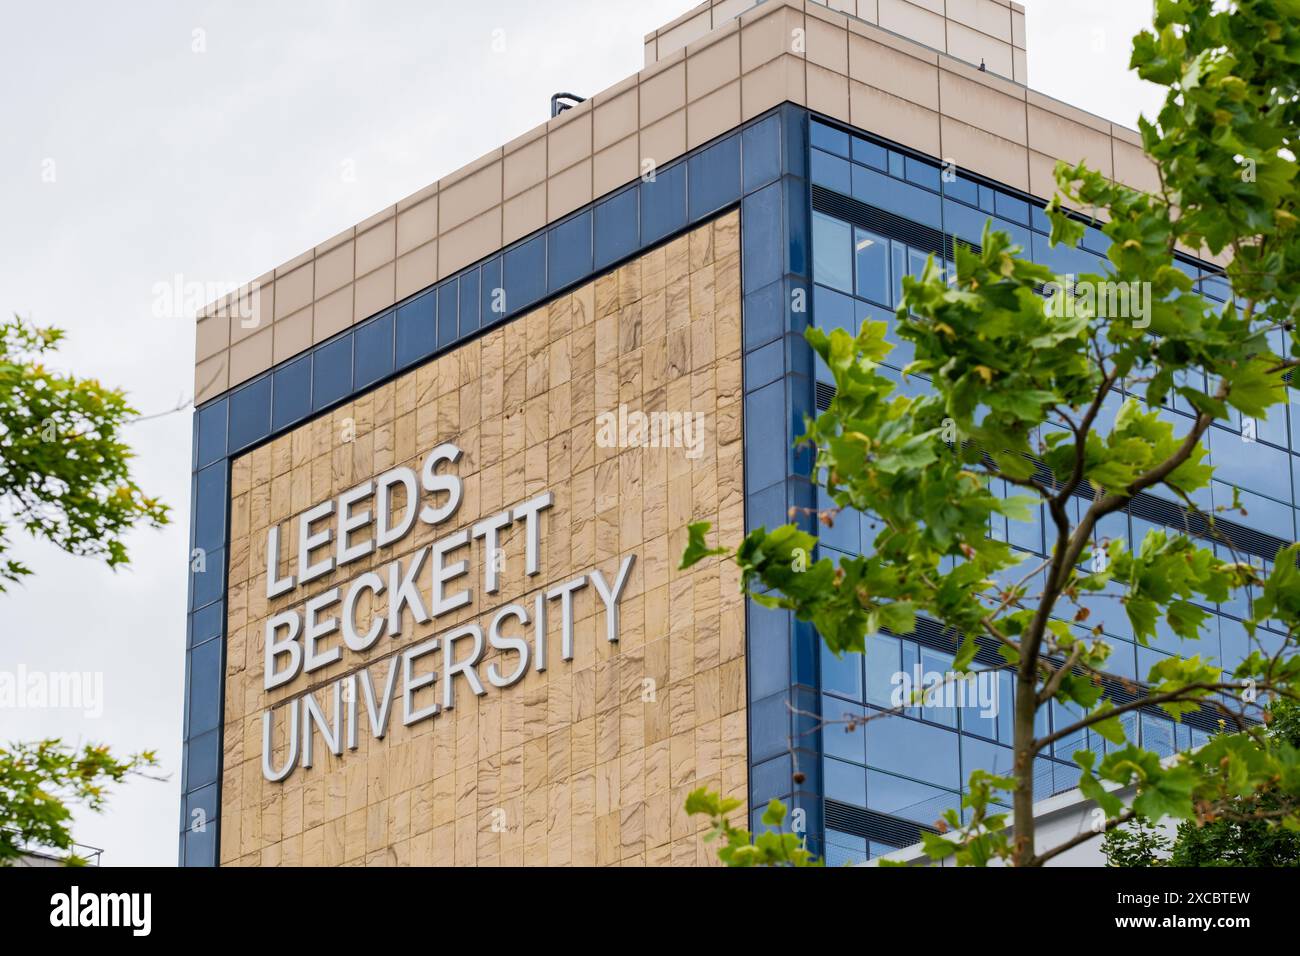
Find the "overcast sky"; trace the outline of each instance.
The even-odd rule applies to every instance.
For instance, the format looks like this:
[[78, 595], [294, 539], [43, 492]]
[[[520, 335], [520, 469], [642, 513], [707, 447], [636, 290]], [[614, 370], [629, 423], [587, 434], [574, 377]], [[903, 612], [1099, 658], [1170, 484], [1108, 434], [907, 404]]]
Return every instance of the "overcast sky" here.
[[[642, 67], [644, 34], [691, 8], [693, 0], [558, 0], [519, 2], [279, 0], [275, 3], [138, 0], [128, 4], [52, 2], [7, 5], [0, 27], [0, 313], [17, 313], [69, 331], [56, 365], [122, 387], [144, 413], [172, 409], [192, 392], [193, 314], [154, 317], [154, 286], [171, 281], [235, 284], [249, 280], [546, 120], [553, 91], [597, 92]], [[130, 536], [132, 568], [118, 572], [17, 539], [16, 552], [37, 574], [0, 598], [0, 671], [87, 672], [103, 674], [102, 716], [73, 710], [0, 709], [0, 741], [54, 736], [107, 743], [120, 753], [156, 748], [168, 782], [135, 781], [117, 788], [104, 815], [79, 814], [76, 839], [105, 850], [104, 865], [175, 864], [178, 820], [191, 416], [189, 410], [131, 427], [139, 483], [174, 506], [173, 526]], [[1128, 126], [1159, 104], [1152, 89], [1127, 73], [1129, 41], [1150, 7], [1132, 0], [1026, 0], [1030, 86]], [[494, 31], [504, 31], [504, 52], [493, 52]]]

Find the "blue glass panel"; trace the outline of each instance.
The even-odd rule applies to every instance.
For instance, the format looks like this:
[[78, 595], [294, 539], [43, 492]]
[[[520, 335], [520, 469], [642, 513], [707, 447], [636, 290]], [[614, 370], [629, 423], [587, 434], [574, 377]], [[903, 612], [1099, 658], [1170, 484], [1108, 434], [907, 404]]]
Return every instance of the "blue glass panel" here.
[[957, 793], [930, 786], [887, 773], [872, 770], [867, 772], [868, 807], [879, 812], [930, 825], [942, 817], [946, 810], [959, 808], [960, 798]]
[[739, 199], [741, 192], [741, 145], [739, 135], [731, 135], [691, 157], [688, 162], [689, 219], [693, 222]]
[[[846, 554], [851, 554], [857, 550], [860, 540], [859, 512], [846, 509], [834, 514], [830, 527], [823, 525], [819, 530], [819, 541], [822, 545], [834, 548]], [[830, 514], [837, 506], [823, 487], [817, 487], [818, 500], [817, 505], [819, 512]]]
[[803, 333], [791, 331], [784, 338], [786, 358], [786, 370], [805, 377], [810, 377], [813, 373], [813, 364], [814, 354]]
[[559, 224], [548, 230], [548, 289], [553, 292], [589, 275], [593, 267], [593, 251], [592, 216], [591, 211], [585, 211]]
[[459, 333], [459, 280], [454, 278], [440, 285], [437, 291], [438, 297], [438, 329], [437, 344], [440, 350], [454, 343]]
[[781, 335], [785, 324], [785, 286], [783, 282], [777, 281], [746, 296], [744, 300], [742, 325], [745, 349], [752, 349]]
[[827, 331], [836, 328], [842, 328], [851, 335], [857, 335], [857, 324], [855, 318], [855, 301], [850, 297], [819, 285], [814, 287], [814, 315], [817, 326]]
[[219, 813], [218, 795], [218, 788], [214, 783], [189, 794], [184, 799], [184, 817], [181, 823], [182, 831], [188, 830], [197, 824], [215, 821]]
[[1023, 200], [1011, 196], [999, 191], [995, 198], [995, 211], [998, 216], [1028, 226], [1030, 222], [1029, 215], [1029, 204]]
[[972, 206], [977, 206], [979, 198], [979, 188], [976, 183], [958, 174], [951, 177], [944, 182], [943, 189], [945, 196], [957, 199]]
[[853, 137], [851, 145], [851, 158], [856, 162], [871, 166], [881, 171], [887, 171], [888, 165], [887, 150], [881, 146], [859, 137]]
[[224, 625], [224, 602], [215, 602], [193, 613], [190, 617], [189, 645], [194, 646], [221, 636]]
[[270, 430], [271, 414], [271, 377], [267, 375], [231, 393], [229, 400], [229, 453], [232, 454], [267, 436]]
[[780, 131], [779, 116], [772, 115], [746, 128], [742, 134], [744, 176], [743, 177], [744, 191], [748, 193], [777, 179], [781, 172]]
[[199, 609], [223, 597], [224, 593], [224, 580], [226, 559], [224, 549], [207, 551], [203, 558], [202, 571], [196, 570], [191, 571], [191, 609]]
[[[1296, 540], [1293, 519], [1294, 511], [1290, 504], [1277, 502], [1269, 498], [1241, 489], [1237, 489], [1238, 510], [1226, 511], [1227, 516], [1241, 524], [1290, 541]], [[1215, 507], [1224, 506], [1231, 509], [1233, 501], [1233, 487], [1216, 481], [1212, 483]]]
[[753, 766], [751, 773], [753, 802], [760, 807], [771, 800], [786, 796], [790, 793], [792, 785], [792, 769], [790, 756], [786, 754]]
[[354, 387], [360, 389], [392, 373], [394, 366], [394, 312], [390, 312], [355, 328], [355, 354]]
[[1161, 758], [1170, 756], [1175, 752], [1174, 725], [1172, 721], [1152, 714], [1141, 713], [1141, 746], [1145, 749], [1155, 751]]
[[222, 642], [210, 641], [195, 648], [190, 654], [189, 697], [189, 718], [188, 733], [193, 736], [218, 727], [222, 679], [221, 662]]
[[[1099, 256], [1106, 256], [1110, 247], [1110, 239], [1099, 229], [1088, 225], [1085, 229], [1081, 243], [1083, 247]], [[1196, 269], [1185, 264], [1175, 260], [1175, 266], [1182, 268], [1192, 277], [1196, 277]]]
[[905, 178], [905, 158], [903, 154], [893, 150], [888, 150], [888, 172], [890, 176], [899, 179]]
[[622, 191], [597, 204], [594, 211], [595, 247], [595, 268], [602, 268], [629, 256], [639, 248], [638, 189], [634, 187]]
[[827, 846], [825, 863], [829, 867], [854, 865], [867, 861], [867, 839], [827, 828], [826, 835]]
[[[824, 751], [829, 755], [861, 764], [865, 763], [865, 710], [861, 705], [823, 694], [821, 715], [823, 730]], [[861, 654], [847, 653], [844, 660], [855, 659], [861, 662]], [[833, 655], [825, 654], [822, 659], [836, 660]]]
[[460, 278], [460, 308], [459, 331], [462, 338], [479, 329], [480, 321], [479, 316], [481, 304], [480, 287], [480, 273], [478, 269], [473, 269], [463, 274]]
[[774, 340], [761, 348], [748, 353], [745, 358], [745, 386], [747, 390], [752, 390], [777, 380], [784, 372], [784, 357], [783, 341]]
[[657, 170], [654, 181], [642, 181], [641, 224], [641, 245], [648, 245], [686, 226], [686, 163], [678, 163], [674, 166]]
[[863, 654], [847, 652], [838, 657], [822, 641], [820, 649], [821, 665], [821, 682], [823, 689], [857, 700], [862, 700], [863, 688], [862, 670], [864, 658]]
[[981, 184], [979, 186], [979, 207], [984, 211], [988, 213], [995, 213], [995, 190], [988, 186]]
[[223, 398], [198, 409], [195, 414], [196, 449], [197, 459], [194, 464], [196, 468], [201, 468], [225, 456], [227, 436], [227, 400]]
[[894, 678], [902, 669], [902, 642], [897, 638], [882, 634], [867, 636], [866, 643], [865, 665], [866, 685], [866, 701], [884, 708], [893, 708], [897, 703], [893, 700], [895, 685]]
[[209, 551], [222, 548], [225, 538], [226, 504], [228, 499], [227, 484], [228, 467], [226, 461], [219, 461], [197, 473], [194, 480], [194, 547]]
[[744, 289], [746, 293], [759, 289], [780, 278], [784, 272], [782, 199], [783, 193], [780, 182], [776, 182], [744, 198], [742, 216], [743, 242], [742, 246]]
[[960, 786], [958, 756], [958, 735], [953, 732], [897, 716], [891, 716], [867, 722], [867, 762], [872, 767], [917, 778], [929, 783], [956, 789]]
[[[1048, 238], [1036, 234], [1032, 235], [1032, 255], [1035, 262], [1046, 265], [1059, 274], [1070, 274], [1077, 275], [1100, 272], [1100, 264], [1096, 256], [1083, 250], [1063, 245], [1052, 246]], [[997, 228], [1005, 228], [1002, 223], [994, 221]]]
[[[542, 298], [545, 293], [545, 267], [546, 251], [544, 235], [539, 235], [506, 252], [504, 258], [505, 296], [505, 306], [507, 313], [514, 314]], [[440, 297], [440, 308], [444, 302]]]
[[217, 826], [215, 821], [200, 830], [187, 829], [184, 833], [183, 840], [184, 865], [188, 867], [208, 867], [217, 865], [216, 851], [217, 845]]
[[797, 443], [805, 431], [804, 420], [816, 416], [814, 382], [808, 376], [792, 374], [786, 376], [787, 388], [787, 406], [790, 411], [785, 439], [785, 449], [790, 474], [811, 477], [815, 454], [809, 443]]
[[850, 138], [848, 134], [815, 120], [810, 122], [809, 131], [811, 146], [826, 150], [846, 158], [850, 157]]
[[312, 357], [310, 353], [277, 369], [273, 376], [273, 409], [272, 428], [277, 431], [306, 417], [311, 412], [311, 391]]
[[824, 761], [825, 779], [825, 793], [827, 798], [862, 807], [866, 807], [866, 775], [862, 767], [828, 757]]
[[190, 739], [187, 744], [186, 785], [187, 792], [199, 789], [215, 782], [217, 778], [217, 771], [220, 741], [220, 731], [214, 730]]
[[1051, 231], [1051, 223], [1043, 208], [1036, 205], [1030, 205], [1031, 226], [1035, 231], [1050, 235]]
[[941, 228], [941, 202], [940, 197], [920, 188], [898, 181], [875, 171], [859, 166], [853, 166], [853, 196], [861, 201], [934, 228]]
[[[758, 700], [751, 705], [750, 715], [750, 756], [754, 761], [788, 752], [790, 744], [789, 704], [786, 692], [780, 692]], [[774, 685], [783, 686], [788, 683], [788, 670], [782, 669], [776, 672], [783, 675], [780, 681], [774, 679], [767, 682]], [[775, 663], [775, 648], [766, 648], [762, 654], [763, 660]], [[760, 663], [751, 661], [750, 666], [751, 675], [759, 674]]]
[[905, 159], [905, 177], [908, 181], [937, 192], [940, 190], [940, 171], [938, 167], [908, 155]]
[[481, 283], [480, 294], [481, 298], [480, 319], [481, 326], [487, 328], [504, 317], [506, 310], [502, 280], [502, 259], [498, 257], [484, 263], [481, 268]]
[[[748, 657], [750, 698], [756, 700], [787, 689], [789, 684], [790, 613], [785, 610], [766, 608], [749, 599], [747, 603], [748, 614], [747, 653]], [[785, 710], [783, 720], [788, 719], [788, 710]], [[784, 741], [782, 747], [788, 746], [788, 741]]]
[[811, 154], [810, 177], [813, 183], [846, 194], [852, 194], [851, 164], [846, 160], [818, 150], [813, 150]]
[[400, 369], [432, 354], [436, 349], [436, 328], [437, 294], [433, 289], [398, 307], [396, 315], [396, 361]]
[[1225, 303], [1231, 294], [1231, 286], [1224, 278], [1210, 273], [1210, 277], [1201, 282], [1201, 289], [1205, 295]]
[[854, 229], [854, 246], [857, 295], [883, 305], [890, 304], [891, 297], [889, 242], [886, 238], [859, 228]]
[[1284, 502], [1290, 503], [1292, 484], [1290, 474], [1291, 456], [1286, 452], [1261, 443], [1243, 440], [1241, 436], [1212, 427], [1207, 434], [1216, 478]]
[[812, 218], [814, 259], [813, 276], [817, 282], [850, 294], [854, 291], [853, 266], [853, 232], [850, 224], [815, 211]]
[[801, 181], [787, 177], [783, 184], [783, 190], [788, 238], [786, 269], [791, 274], [807, 277], [811, 266], [810, 257], [810, 207], [807, 201], [807, 185]]
[[313, 380], [313, 408], [318, 410], [339, 401], [351, 393], [352, 385], [352, 335], [346, 335], [317, 349], [314, 355]]
[[784, 446], [785, 432], [785, 391], [783, 382], [777, 382], [750, 393], [745, 400], [746, 457], [747, 461], [746, 476], [747, 489], [751, 493], [783, 479], [788, 452]]
[[949, 200], [944, 201], [944, 229], [946, 233], [973, 245], [981, 245], [983, 230], [990, 217], [982, 211], [973, 210]]

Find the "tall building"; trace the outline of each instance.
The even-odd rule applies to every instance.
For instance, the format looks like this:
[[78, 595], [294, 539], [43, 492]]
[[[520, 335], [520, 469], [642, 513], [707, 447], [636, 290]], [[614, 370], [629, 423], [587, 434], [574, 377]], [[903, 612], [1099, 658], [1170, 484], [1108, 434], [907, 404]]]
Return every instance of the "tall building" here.
[[[1032, 91], [1027, 84], [1023, 7], [1003, 0], [713, 0], [647, 36], [643, 70], [277, 268], [200, 314], [197, 337], [192, 546], [180, 859], [183, 864], [707, 864], [714, 854], [682, 807], [693, 787], [719, 788], [757, 812], [774, 796], [790, 804], [812, 847], [834, 863], [867, 859], [913, 843], [959, 795], [972, 768], [1009, 768], [1009, 707], [922, 707], [845, 732], [841, 718], [888, 706], [894, 675], [948, 670], [954, 643], [931, 621], [907, 637], [873, 637], [867, 657], [832, 658], [809, 627], [744, 601], [729, 563], [678, 570], [689, 521], [711, 520], [722, 543], [736, 543], [748, 528], [779, 525], [820, 505], [809, 453], [791, 444], [834, 388], [802, 339], [807, 323], [856, 330], [864, 319], [890, 320], [902, 277], [961, 242], [978, 244], [987, 219], [1062, 273], [1095, 270], [1106, 244], [1093, 228], [1078, 249], [1049, 248], [1044, 213], [1056, 160], [1085, 160], [1125, 184], [1149, 189], [1157, 180], [1135, 132]], [[1219, 525], [1240, 551], [1262, 562], [1294, 536], [1293, 439], [1284, 418], [1214, 431], [1209, 442], [1219, 478], [1202, 505], [1239, 489], [1249, 513]], [[1169, 633], [1143, 648], [1113, 600], [1095, 613], [1117, 642], [1116, 678], [1133, 678], [1180, 643]], [[1216, 728], [1208, 717], [1141, 713], [1129, 732], [1160, 751], [1195, 743]], [[1149, 493], [1102, 529], [1110, 537], [1189, 520], [1179, 501]], [[821, 535], [823, 554], [852, 554], [871, 544], [870, 520], [845, 514]], [[1221, 606], [1202, 643], [1227, 661], [1242, 651], [1241, 606]], [[1042, 757], [1037, 773], [1044, 798], [1072, 788], [1071, 742]], [[991, 527], [1028, 554], [1044, 552], [1042, 522]], [[1183, 259], [1190, 275], [1212, 274], [1215, 265]]]

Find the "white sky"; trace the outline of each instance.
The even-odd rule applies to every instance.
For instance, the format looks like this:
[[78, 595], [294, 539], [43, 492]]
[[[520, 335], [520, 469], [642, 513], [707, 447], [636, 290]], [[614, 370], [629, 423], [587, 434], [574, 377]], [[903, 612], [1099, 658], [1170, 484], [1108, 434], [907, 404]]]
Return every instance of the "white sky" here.
[[[546, 120], [553, 91], [597, 92], [641, 68], [643, 35], [689, 9], [693, 0], [594, 0], [415, 2], [137, 0], [123, 5], [71, 0], [8, 7], [0, 47], [0, 315], [16, 312], [69, 331], [57, 365], [126, 389], [145, 413], [172, 408], [192, 391], [193, 314], [154, 318], [154, 285], [174, 281], [235, 284], [249, 280]], [[157, 749], [168, 782], [137, 780], [116, 789], [104, 814], [79, 814], [76, 839], [105, 850], [104, 865], [174, 865], [178, 830], [191, 416], [188, 411], [131, 427], [138, 481], [175, 507], [172, 527], [131, 535], [132, 568], [118, 572], [15, 537], [16, 551], [38, 573], [0, 598], [0, 670], [102, 672], [103, 715], [94, 719], [74, 710], [0, 709], [0, 742], [49, 736], [108, 743], [116, 752]], [[1144, 23], [1150, 7], [1130, 0], [1026, 0], [1030, 83], [1036, 89], [1129, 126], [1160, 103], [1152, 89], [1127, 73], [1129, 39]], [[195, 30], [202, 30], [207, 51], [194, 53]], [[491, 49], [496, 30], [504, 30], [505, 51]], [[354, 181], [344, 182], [344, 163], [355, 170]]]

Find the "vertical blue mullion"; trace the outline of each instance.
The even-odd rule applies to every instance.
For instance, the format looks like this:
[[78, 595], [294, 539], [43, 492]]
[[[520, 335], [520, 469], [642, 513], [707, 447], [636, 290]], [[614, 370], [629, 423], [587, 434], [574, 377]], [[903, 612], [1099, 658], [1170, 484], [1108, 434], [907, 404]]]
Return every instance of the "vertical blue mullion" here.
[[439, 350], [452, 345], [459, 336], [459, 277], [454, 277], [440, 284], [437, 293], [437, 317], [436, 326], [437, 330], [436, 343]]

